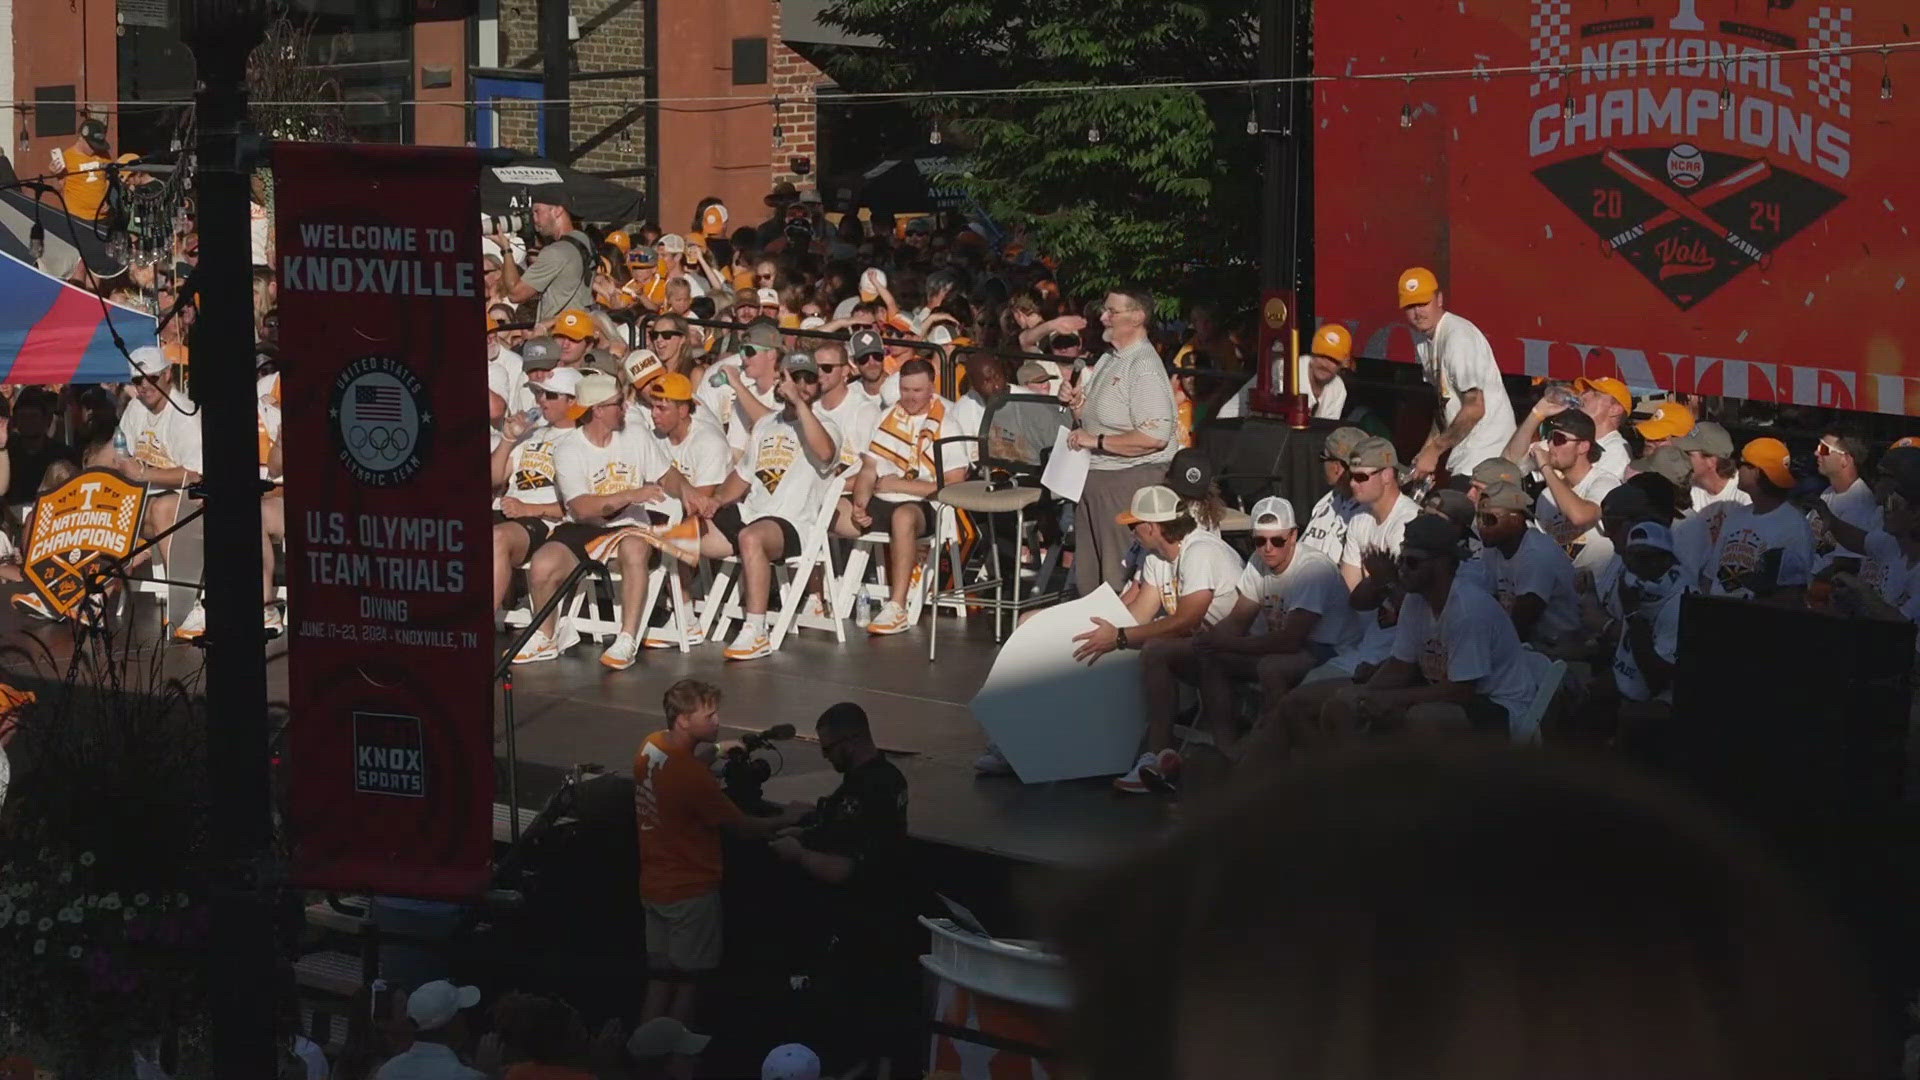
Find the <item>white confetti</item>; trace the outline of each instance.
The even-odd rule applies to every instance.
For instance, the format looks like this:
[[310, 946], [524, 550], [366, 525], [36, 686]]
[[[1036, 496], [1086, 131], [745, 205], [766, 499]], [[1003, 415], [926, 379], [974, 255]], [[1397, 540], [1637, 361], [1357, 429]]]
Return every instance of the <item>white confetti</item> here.
[[1323, 131], [1327, 128], [1331, 119], [1323, 117], [1320, 125]]
[[1736, 337], [1736, 343], [1744, 343], [1748, 338], [1750, 331], [1744, 328]]
[[1553, 231], [1551, 225], [1549, 224], [1544, 226], [1545, 235], [1547, 239], [1553, 239]]
[[1895, 291], [1899, 291], [1903, 290], [1905, 282], [1904, 276], [1900, 276], [1895, 282], [1894, 287]]
[[1477, 99], [1477, 95], [1469, 95], [1469, 102], [1470, 114], [1477, 115], [1478, 110]]
[[1537, 315], [1536, 320], [1537, 326], [1544, 326], [1543, 317]]
[[1466, 13], [1467, 7], [1465, 0], [1460, 0], [1457, 6], [1459, 13], [1464, 15]]
[[1451, 130], [1452, 137], [1454, 141], [1459, 141], [1459, 133], [1457, 127]]
[[1803, 302], [1804, 306], [1810, 307], [1814, 300], [1815, 292], [1810, 291]]
[[1883, 205], [1888, 212], [1894, 212], [1895, 208], [1890, 199], [1891, 198], [1883, 198]]

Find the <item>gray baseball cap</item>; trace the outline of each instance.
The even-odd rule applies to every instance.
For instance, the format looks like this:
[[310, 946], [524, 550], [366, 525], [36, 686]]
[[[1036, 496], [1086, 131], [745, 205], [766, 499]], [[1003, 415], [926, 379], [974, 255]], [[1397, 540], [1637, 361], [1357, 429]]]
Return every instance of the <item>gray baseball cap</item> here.
[[777, 323], [770, 319], [758, 318], [749, 323], [743, 338], [742, 346], [751, 346], [757, 349], [778, 350], [782, 347], [781, 335]]
[[520, 351], [523, 370], [535, 371], [540, 370], [551, 370], [557, 366], [559, 359], [559, 350], [556, 342], [549, 336], [540, 336], [527, 339], [521, 346]]
[[1734, 444], [1729, 434], [1723, 426], [1711, 421], [1699, 421], [1689, 433], [1670, 440], [1667, 445], [1681, 451], [1698, 451], [1713, 457], [1730, 458], [1734, 457]]
[[855, 361], [866, 355], [882, 355], [886, 350], [879, 333], [870, 329], [862, 329], [852, 334], [849, 339], [848, 350], [850, 360]]
[[1692, 469], [1685, 452], [1669, 444], [1661, 446], [1644, 456], [1631, 462], [1630, 466], [1635, 472], [1660, 474], [1678, 487], [1685, 487], [1690, 481]]
[[782, 370], [790, 374], [804, 372], [818, 375], [820, 370], [817, 362], [809, 352], [796, 351], [787, 354], [782, 361]]

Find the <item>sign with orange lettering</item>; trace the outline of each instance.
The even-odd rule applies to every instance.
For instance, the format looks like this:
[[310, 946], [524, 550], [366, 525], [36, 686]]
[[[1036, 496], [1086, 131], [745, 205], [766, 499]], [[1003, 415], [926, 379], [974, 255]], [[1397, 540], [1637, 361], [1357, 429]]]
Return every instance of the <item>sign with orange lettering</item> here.
[[137, 542], [145, 504], [145, 488], [108, 469], [92, 467], [36, 500], [22, 564], [25, 577], [53, 614], [70, 617], [87, 595], [89, 580], [105, 563], [116, 563], [126, 558]]

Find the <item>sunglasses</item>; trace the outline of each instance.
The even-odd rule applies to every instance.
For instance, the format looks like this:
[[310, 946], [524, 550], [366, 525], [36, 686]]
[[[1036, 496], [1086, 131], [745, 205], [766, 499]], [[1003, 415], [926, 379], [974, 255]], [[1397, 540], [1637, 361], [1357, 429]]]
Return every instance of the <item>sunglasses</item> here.
[[1569, 434], [1563, 431], [1556, 431], [1550, 434], [1549, 439], [1550, 444], [1554, 446], [1562, 446], [1577, 441], [1575, 436]]
[[795, 381], [808, 384], [813, 384], [818, 382], [818, 376], [816, 372], [802, 370], [788, 373], [790, 378]]
[[1278, 549], [1284, 549], [1290, 542], [1289, 538], [1273, 536], [1254, 536], [1252, 542], [1256, 549], [1269, 546]]
[[847, 364], [839, 363], [822, 363], [818, 365], [822, 373], [839, 370], [848, 366]]
[[653, 339], [676, 339], [685, 337], [686, 333], [679, 331], [656, 331], [649, 331], [648, 336]]
[[1836, 454], [1845, 454], [1849, 452], [1844, 449], [1821, 442], [1816, 445], [1815, 452], [1817, 456], [1824, 457]]
[[1364, 483], [1386, 470], [1363, 471], [1350, 469], [1350, 475], [1352, 480], [1359, 483]]
[[1429, 556], [1419, 555], [1410, 555], [1402, 554], [1396, 559], [1398, 567], [1408, 570], [1415, 570], [1431, 560]]
[[883, 362], [884, 358], [883, 354], [867, 354], [853, 361], [853, 363], [863, 366], [870, 363], [878, 363]]
[[541, 390], [535, 390], [532, 395], [538, 399], [550, 401], [559, 399], [567, 395], [557, 392]]

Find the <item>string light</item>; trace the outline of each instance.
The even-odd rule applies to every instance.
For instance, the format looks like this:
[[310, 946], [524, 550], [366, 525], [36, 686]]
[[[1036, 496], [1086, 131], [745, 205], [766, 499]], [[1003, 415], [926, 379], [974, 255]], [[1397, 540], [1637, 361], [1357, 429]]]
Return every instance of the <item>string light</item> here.
[[941, 144], [943, 138], [937, 118], [933, 123], [930, 129], [927, 140], [929, 144], [937, 145]]
[[1091, 122], [1087, 134], [1087, 139], [1089, 143], [1094, 144], [1101, 142], [1102, 134], [1097, 122]]
[[782, 148], [785, 144], [783, 129], [780, 120], [781, 99], [777, 95], [770, 100], [771, 109], [774, 117], [774, 124], [772, 136], [773, 145], [777, 148]]
[[1570, 92], [1563, 102], [1562, 109], [1562, 115], [1563, 119], [1572, 120], [1576, 114], [1577, 110], [1575, 98]]
[[1400, 128], [1409, 130], [1414, 124], [1414, 112], [1411, 100], [1411, 89], [1413, 82], [1413, 78], [1406, 78], [1407, 99], [1402, 108], [1400, 118]]
[[1721, 115], [1725, 115], [1733, 106], [1733, 94], [1728, 77], [1728, 67], [1723, 61], [1720, 65], [1723, 82], [1723, 86], [1720, 92], [1718, 108]]
[[1880, 97], [1882, 101], [1891, 101], [1893, 97], [1893, 90], [1888, 63], [1889, 49], [1882, 47], [1881, 52], [1883, 63], [1883, 75], [1880, 86]]
[[1258, 91], [1249, 89], [1249, 112], [1246, 127], [1247, 135], [1256, 136], [1261, 133], [1258, 105]]

